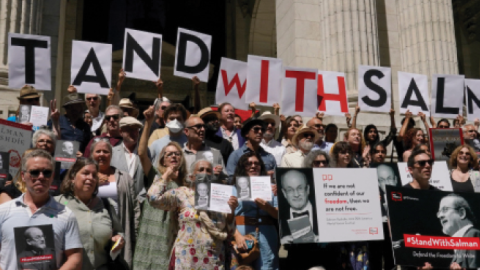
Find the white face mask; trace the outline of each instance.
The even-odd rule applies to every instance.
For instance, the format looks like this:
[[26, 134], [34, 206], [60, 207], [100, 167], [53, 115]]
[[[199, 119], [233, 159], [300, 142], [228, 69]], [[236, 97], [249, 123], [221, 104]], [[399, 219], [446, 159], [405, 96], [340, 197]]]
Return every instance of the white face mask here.
[[176, 119], [169, 121], [166, 125], [166, 126], [172, 133], [176, 133], [180, 132], [183, 128], [183, 124]]

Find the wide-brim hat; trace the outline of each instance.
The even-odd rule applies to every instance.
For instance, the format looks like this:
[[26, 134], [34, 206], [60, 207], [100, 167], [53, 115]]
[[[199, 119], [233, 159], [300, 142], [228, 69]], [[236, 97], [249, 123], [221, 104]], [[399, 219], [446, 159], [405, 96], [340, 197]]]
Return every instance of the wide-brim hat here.
[[132, 102], [129, 98], [124, 98], [122, 99], [121, 99], [119, 103], [119, 107], [124, 108], [135, 109], [135, 108]]
[[257, 119], [265, 120], [270, 119], [275, 121], [275, 128], [278, 128], [280, 125], [280, 117], [277, 115], [270, 113], [272, 112], [266, 111]]
[[257, 125], [259, 125], [263, 127], [264, 130], [266, 128], [266, 124], [264, 121], [257, 118], [249, 118], [244, 122], [242, 127], [241, 132], [242, 137], [245, 137], [247, 133], [251, 130], [251, 128]]
[[217, 111], [214, 111], [211, 107], [208, 107], [204, 108], [197, 113], [197, 116], [201, 118], [205, 117], [209, 115], [215, 115], [219, 119], [221, 118], [221, 114]]
[[16, 98], [19, 99], [30, 99], [39, 98], [40, 96], [39, 92], [32, 86], [26, 85], [22, 87], [20, 91], [20, 96]]
[[71, 105], [77, 104], [81, 104], [85, 105], [85, 101], [83, 98], [82, 99], [78, 93], [71, 93], [69, 94], [63, 98], [63, 102], [62, 107], [65, 107]]
[[314, 143], [318, 140], [320, 136], [316, 130], [312, 128], [308, 127], [304, 125], [302, 128], [298, 129], [292, 139], [292, 143], [296, 146], [298, 146], [298, 140], [302, 138], [302, 135], [309, 132], [314, 134], [314, 136], [313, 143]]
[[136, 126], [140, 128], [144, 127], [143, 126], [143, 124], [135, 118], [131, 116], [127, 116], [122, 118], [121, 119], [119, 122], [119, 126], [120, 128], [130, 126]]

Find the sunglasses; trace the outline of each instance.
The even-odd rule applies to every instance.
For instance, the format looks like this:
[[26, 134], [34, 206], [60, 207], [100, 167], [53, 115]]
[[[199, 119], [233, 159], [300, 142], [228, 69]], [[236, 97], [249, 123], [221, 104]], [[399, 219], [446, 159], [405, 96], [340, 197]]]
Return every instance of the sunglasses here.
[[306, 133], [302, 136], [305, 138], [313, 138], [316, 136], [314, 134], [310, 133]]
[[311, 127], [313, 127], [318, 128], [316, 129], [324, 128], [326, 127], [322, 124], [316, 124]]
[[91, 100], [96, 101], [98, 100], [98, 97], [90, 97], [86, 98], [87, 100], [88, 101], [93, 101]]
[[43, 176], [46, 178], [48, 178], [52, 176], [52, 170], [46, 169], [48, 170], [35, 170], [25, 171], [23, 172], [28, 172], [32, 177], [37, 178], [40, 176], [40, 173], [43, 173]]
[[205, 125], [203, 124], [199, 124], [195, 125], [186, 127], [190, 129], [193, 128], [197, 130], [204, 129], [205, 129]]
[[247, 162], [246, 165], [247, 167], [256, 166], [260, 166], [260, 163], [258, 162]]
[[256, 133], [260, 132], [260, 131], [264, 132], [264, 128], [260, 127], [255, 127], [251, 129]]
[[314, 166], [320, 166], [321, 164], [324, 165], [328, 165], [328, 162], [325, 160], [318, 160], [320, 161], [314, 160], [316, 161], [313, 161]]
[[449, 128], [449, 126], [445, 125], [439, 125], [438, 128]]
[[35, 102], [39, 102], [40, 98], [39, 100], [39, 97], [35, 98], [27, 99], [25, 101], [29, 103]]
[[431, 167], [434, 163], [434, 160], [432, 159], [428, 159], [430, 160], [424, 160], [416, 161], [415, 164], [417, 164], [421, 167], [422, 167], [426, 166], [427, 162]]
[[112, 117], [114, 120], [118, 120], [120, 117], [120, 115], [119, 114], [115, 114], [111, 115], [106, 115], [105, 118], [107, 120], [111, 120]]

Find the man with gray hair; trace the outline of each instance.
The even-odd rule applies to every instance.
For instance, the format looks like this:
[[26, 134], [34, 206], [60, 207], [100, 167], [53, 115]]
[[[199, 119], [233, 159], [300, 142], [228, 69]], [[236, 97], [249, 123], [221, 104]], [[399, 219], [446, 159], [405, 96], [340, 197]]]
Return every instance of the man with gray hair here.
[[103, 123], [104, 118], [105, 114], [99, 110], [101, 100], [101, 96], [97, 94], [86, 94], [85, 97], [87, 107], [90, 114], [92, 118], [92, 122], [91, 131], [94, 135], [100, 135], [100, 130]]
[[80, 269], [82, 262], [82, 253], [83, 245], [80, 239], [78, 226], [74, 213], [64, 205], [57, 203], [49, 194], [50, 186], [53, 180], [54, 168], [54, 161], [49, 153], [40, 149], [36, 149], [26, 155], [22, 160], [21, 176], [26, 185], [26, 192], [21, 196], [13, 200], [0, 205], [0, 239], [2, 244], [0, 248], [0, 268], [5, 270], [17, 268], [17, 262], [15, 254], [15, 237], [12, 231], [20, 225], [27, 226], [52, 225], [54, 234], [54, 242], [56, 262], [56, 269]]

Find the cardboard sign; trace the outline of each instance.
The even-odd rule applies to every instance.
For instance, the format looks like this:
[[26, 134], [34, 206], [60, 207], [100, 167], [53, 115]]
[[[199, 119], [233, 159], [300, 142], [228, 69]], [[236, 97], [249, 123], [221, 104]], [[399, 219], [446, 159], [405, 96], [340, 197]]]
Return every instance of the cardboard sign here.
[[258, 105], [264, 105], [271, 106], [275, 103], [281, 103], [281, 99], [282, 95], [281, 91], [282, 87], [282, 79], [283, 75], [282, 60], [274, 58], [263, 57], [251, 55], [248, 55], [247, 87], [246, 94], [246, 99], [247, 103], [254, 102]]
[[245, 93], [247, 85], [247, 63], [222, 57], [220, 67], [216, 90], [215, 101], [216, 104], [221, 104], [225, 102], [231, 103], [234, 108], [244, 110], [248, 110], [248, 105], [246, 102], [245, 97], [246, 97]]
[[33, 106], [31, 108], [30, 119], [30, 123], [32, 123], [34, 127], [35, 126], [43, 126], [47, 125], [47, 123], [49, 115], [49, 107]]
[[428, 79], [427, 75], [418, 74], [403, 72], [398, 71], [398, 78], [400, 109], [400, 113], [405, 114], [408, 109], [413, 115], [417, 115], [420, 112], [424, 113], [426, 116], [430, 116], [430, 102], [428, 92]]
[[379, 112], [389, 112], [391, 107], [391, 68], [386, 67], [366, 66], [360, 65], [358, 71], [358, 104], [362, 111]]
[[181, 28], [178, 28], [177, 38], [176, 55], [174, 69], [174, 75], [190, 79], [196, 76], [203, 82], [208, 82], [209, 76], [209, 67], [211, 52], [212, 37], [213, 36]]
[[55, 148], [55, 157], [54, 155], [55, 161], [62, 163], [61, 164], [61, 169], [68, 169], [75, 163], [76, 159], [76, 154], [79, 149], [80, 143], [76, 141], [57, 140]]
[[458, 128], [441, 129], [439, 128], [430, 128], [429, 130], [430, 146], [432, 157], [435, 161], [444, 160], [449, 161], [450, 156], [455, 149], [459, 146], [463, 144], [463, 134], [462, 129]]
[[155, 81], [160, 78], [161, 64], [162, 34], [158, 34], [135, 30], [127, 28], [125, 30], [125, 35], [123, 55], [123, 68], [128, 78], [135, 78], [143, 80]]
[[254, 201], [257, 197], [266, 201], [272, 201], [272, 194], [271, 177], [269, 176], [247, 177], [249, 176], [237, 176], [236, 179], [236, 186], [238, 197], [237, 195], [239, 201]]
[[6, 152], [10, 153], [10, 161], [9, 159], [10, 172], [11, 176], [16, 175], [21, 166], [22, 155], [26, 150], [30, 148], [31, 143], [32, 131], [30, 126], [24, 125], [17, 123], [11, 122], [0, 118], [0, 152]]
[[[433, 163], [431, 178], [429, 181], [430, 185], [431, 185], [441, 190], [446, 191], [453, 191], [452, 184], [450, 178], [450, 173], [448, 168], [447, 161], [435, 161], [434, 165]], [[397, 162], [398, 170], [400, 173], [401, 182], [402, 186], [406, 185], [413, 180], [412, 176], [408, 170], [408, 166], [406, 162]]]
[[317, 99], [317, 76], [318, 74], [316, 69], [295, 68], [291, 67], [285, 67], [284, 72], [282, 96], [281, 109], [282, 107], [282, 113], [286, 115], [292, 115], [311, 116], [316, 114], [318, 108]]
[[462, 112], [464, 95], [464, 75], [443, 75], [433, 74], [432, 77], [431, 106], [431, 115], [435, 117], [439, 117], [451, 119], [455, 119], [460, 113], [461, 116]]
[[112, 44], [105, 44], [81, 41], [73, 40], [72, 47], [71, 79], [71, 84], [74, 85], [79, 93], [88, 93], [108, 95], [111, 83], [112, 65]]
[[195, 202], [195, 209], [212, 211], [217, 212], [229, 214], [232, 212], [228, 204], [228, 201], [233, 194], [233, 190], [232, 186], [212, 183], [200, 182], [196, 183]]
[[51, 40], [49, 36], [43, 36], [12, 33], [8, 33], [8, 88], [21, 89], [25, 84], [30, 85], [39, 90], [51, 90]]
[[468, 121], [475, 121], [475, 119], [480, 118], [480, 80], [470, 79], [465, 79], [465, 92], [466, 96], [467, 114]]
[[324, 71], [318, 71], [318, 84], [317, 95], [318, 111], [323, 112], [327, 115], [334, 115], [343, 116], [347, 113], [349, 113], [348, 106], [348, 97], [346, 87], [345, 73], [338, 72]]
[[58, 269], [56, 259], [53, 225], [49, 224], [47, 225], [38, 225], [22, 227], [17, 227], [13, 229], [14, 233], [16, 254], [17, 256], [17, 269]]

